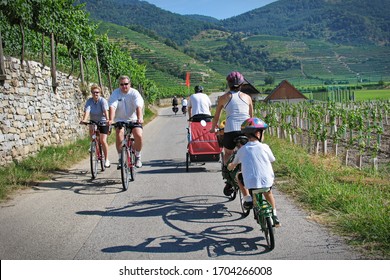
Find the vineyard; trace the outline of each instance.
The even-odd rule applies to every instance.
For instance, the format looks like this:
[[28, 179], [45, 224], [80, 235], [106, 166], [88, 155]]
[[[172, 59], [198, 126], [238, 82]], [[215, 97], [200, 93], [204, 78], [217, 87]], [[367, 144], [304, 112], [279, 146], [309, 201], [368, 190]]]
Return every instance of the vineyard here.
[[368, 167], [376, 170], [383, 165], [390, 164], [390, 126], [389, 121], [390, 100], [385, 101], [355, 102], [338, 103], [334, 102], [315, 102], [287, 103], [255, 104], [255, 115], [263, 117], [270, 126], [270, 133], [280, 138], [284, 138], [291, 142], [306, 148], [310, 153], [327, 155], [331, 154], [339, 158], [348, 166], [354, 166], [361, 169]]

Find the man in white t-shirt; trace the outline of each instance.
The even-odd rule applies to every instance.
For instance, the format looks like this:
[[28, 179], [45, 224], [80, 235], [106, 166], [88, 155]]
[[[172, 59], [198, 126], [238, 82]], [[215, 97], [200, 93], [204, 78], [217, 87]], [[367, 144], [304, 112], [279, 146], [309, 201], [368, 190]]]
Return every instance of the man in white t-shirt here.
[[[135, 167], [142, 167], [141, 157], [142, 143], [142, 135], [143, 113], [144, 101], [140, 93], [135, 89], [131, 87], [131, 79], [127, 76], [121, 76], [119, 79], [119, 87], [113, 91], [109, 99], [109, 109], [110, 115], [109, 124], [114, 122], [129, 121], [136, 123], [136, 124], [132, 131], [135, 141], [135, 152], [136, 160]], [[116, 148], [118, 153], [118, 157], [120, 158], [121, 148], [124, 137], [124, 128], [116, 128]], [[120, 169], [120, 160], [117, 168]]]
[[204, 93], [203, 92], [204, 88], [201, 86], [197, 85], [196, 87], [195, 85], [195, 93], [190, 96], [188, 104], [188, 108], [189, 118], [194, 120], [198, 118], [210, 117], [211, 115], [210, 109], [211, 107], [211, 101], [208, 95]]

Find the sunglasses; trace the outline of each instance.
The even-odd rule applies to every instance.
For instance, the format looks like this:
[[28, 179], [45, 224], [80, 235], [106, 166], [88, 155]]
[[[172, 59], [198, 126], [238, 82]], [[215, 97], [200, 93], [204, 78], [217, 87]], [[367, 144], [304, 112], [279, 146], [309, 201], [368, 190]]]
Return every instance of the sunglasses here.
[[91, 93], [95, 94], [99, 94], [101, 92], [97, 91], [95, 91]]
[[121, 83], [120, 86], [125, 86], [129, 85], [129, 83]]

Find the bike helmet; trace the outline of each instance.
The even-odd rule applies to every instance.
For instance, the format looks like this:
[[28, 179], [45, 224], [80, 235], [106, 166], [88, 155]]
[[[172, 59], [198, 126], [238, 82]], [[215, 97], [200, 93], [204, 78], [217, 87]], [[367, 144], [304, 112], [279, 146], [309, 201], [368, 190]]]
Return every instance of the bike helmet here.
[[254, 117], [255, 118], [250, 118], [244, 121], [241, 126], [241, 131], [243, 134], [250, 135], [257, 138], [260, 142], [261, 136], [260, 139], [255, 136], [256, 131], [260, 131], [262, 136], [264, 130], [268, 128], [268, 124], [265, 123], [262, 119]]
[[230, 73], [226, 78], [228, 85], [231, 88], [237, 88], [243, 84], [245, 80], [242, 74], [236, 71], [234, 71]]
[[203, 92], [204, 89], [203, 86], [197, 85], [196, 87], [195, 85], [194, 91], [195, 89], [195, 93], [202, 92]]

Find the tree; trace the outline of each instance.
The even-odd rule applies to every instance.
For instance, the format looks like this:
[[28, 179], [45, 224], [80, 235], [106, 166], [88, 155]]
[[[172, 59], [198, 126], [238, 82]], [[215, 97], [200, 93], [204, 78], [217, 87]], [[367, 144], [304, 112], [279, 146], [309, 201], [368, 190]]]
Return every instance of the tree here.
[[274, 84], [275, 78], [272, 76], [269, 75], [264, 78], [265, 85], [270, 85]]

